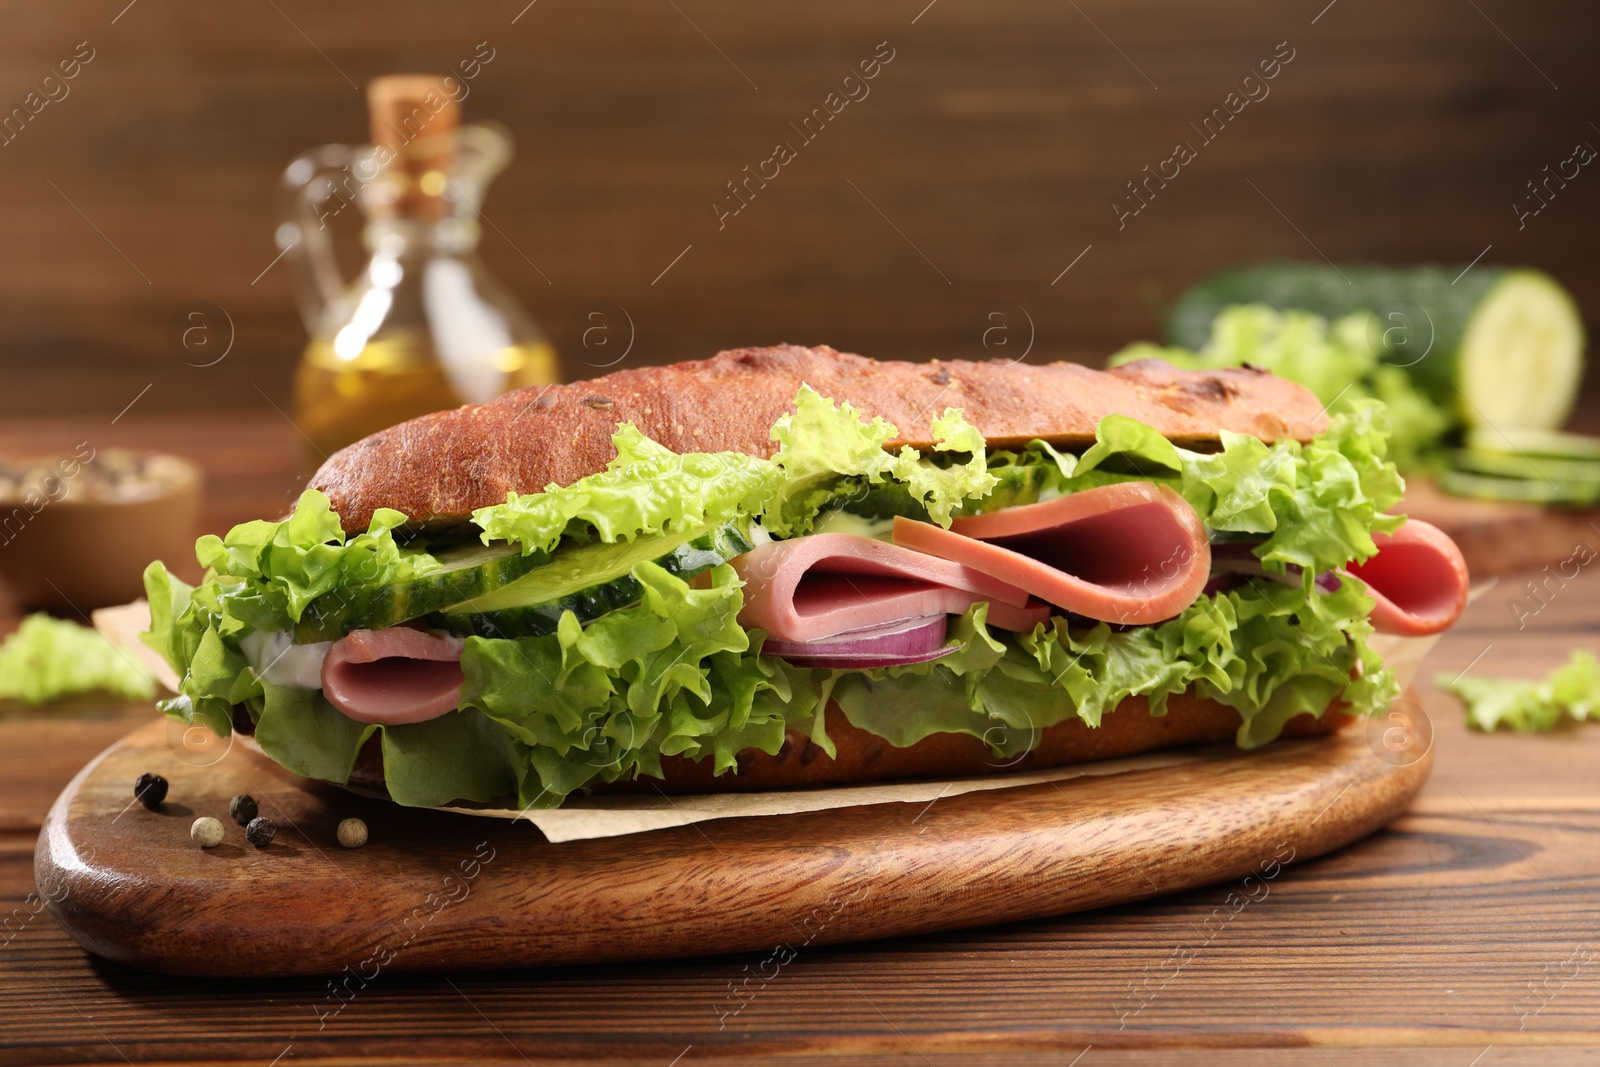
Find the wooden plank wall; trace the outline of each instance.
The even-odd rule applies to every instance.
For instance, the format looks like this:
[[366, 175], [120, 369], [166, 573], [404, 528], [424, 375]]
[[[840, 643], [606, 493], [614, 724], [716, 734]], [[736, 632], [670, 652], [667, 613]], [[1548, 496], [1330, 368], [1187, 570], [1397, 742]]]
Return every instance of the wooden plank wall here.
[[[494, 58], [471, 83], [468, 117], [501, 119], [519, 138], [518, 158], [490, 195], [484, 258], [565, 347], [570, 377], [589, 377], [572, 324], [601, 302], [626, 308], [637, 332], [630, 363], [701, 357], [727, 345], [820, 341], [882, 357], [981, 356], [988, 312], [1009, 309], [1011, 356], [1026, 342], [1025, 311], [1037, 337], [1030, 357], [1094, 360], [1154, 331], [1153, 309], [1199, 275], [1230, 262], [1273, 256], [1404, 261], [1509, 261], [1542, 264], [1572, 287], [1593, 322], [1600, 305], [1600, 268], [1593, 253], [1600, 175], [1584, 171], [1520, 229], [1512, 203], [1580, 140], [1600, 145], [1593, 52], [1600, 9], [1570, 0], [1228, 0], [908, 0], [734, 3], [729, 0], [516, 0], [197, 3], [64, 0], [5, 6], [0, 34], [0, 114], [7, 113], [85, 41], [93, 56], [0, 153], [0, 413], [113, 415], [141, 391], [142, 413], [283, 405], [302, 337], [285, 262], [272, 267], [275, 182], [286, 161], [313, 144], [360, 139], [366, 126], [360, 85], [381, 72], [447, 69], [487, 41]], [[221, 304], [236, 325], [233, 351], [214, 367], [187, 367], [167, 336], [173, 311], [196, 299]], [[791, 128], [876, 51], [894, 56], [810, 144]], [[1197, 157], [1120, 229], [1112, 203], [1185, 140]], [[712, 205], [784, 140], [797, 155], [738, 215], [720, 221]], [[1257, 96], [1209, 143], [1190, 127], [1246, 89]], [[1292, 56], [1269, 83], [1241, 81], [1273, 54]]]

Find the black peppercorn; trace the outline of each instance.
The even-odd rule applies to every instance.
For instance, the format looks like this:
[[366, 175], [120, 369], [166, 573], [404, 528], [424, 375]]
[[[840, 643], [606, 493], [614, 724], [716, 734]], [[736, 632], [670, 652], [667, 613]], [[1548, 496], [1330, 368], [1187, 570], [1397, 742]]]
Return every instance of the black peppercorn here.
[[136, 779], [134, 790], [136, 799], [148, 809], [154, 810], [160, 807], [168, 792], [168, 782], [164, 777], [146, 772], [142, 774]]
[[276, 824], [266, 817], [257, 817], [250, 820], [245, 830], [246, 839], [257, 848], [265, 848], [271, 843], [277, 831]]
[[232, 798], [229, 803], [228, 810], [230, 817], [238, 824], [243, 826], [255, 819], [258, 813], [258, 804], [250, 795], [239, 795]]

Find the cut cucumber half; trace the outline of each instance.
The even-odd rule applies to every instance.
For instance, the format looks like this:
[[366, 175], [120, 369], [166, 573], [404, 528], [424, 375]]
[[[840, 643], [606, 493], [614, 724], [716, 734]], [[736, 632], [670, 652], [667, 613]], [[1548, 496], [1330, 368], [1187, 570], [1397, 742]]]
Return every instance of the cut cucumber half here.
[[1576, 399], [1583, 368], [1584, 331], [1575, 306], [1566, 291], [1549, 276], [1533, 270], [1511, 270], [1479, 300], [1467, 322], [1460, 343], [1457, 383], [1466, 400], [1461, 413], [1468, 426], [1498, 426], [1510, 429], [1555, 429], [1567, 420]]
[[336, 639], [356, 629], [380, 629], [435, 612], [470, 597], [482, 596], [509, 584], [546, 563], [550, 557], [543, 552], [522, 556], [519, 546], [501, 542], [490, 546], [470, 544], [438, 553], [439, 568], [411, 580], [388, 585], [334, 590], [311, 601], [295, 629], [295, 643], [304, 644]]
[[643, 590], [630, 573], [638, 563], [651, 561], [680, 577], [689, 577], [751, 550], [753, 544], [746, 526], [729, 522], [693, 536], [670, 534], [647, 536], [620, 543], [591, 543], [558, 551], [548, 563], [499, 588], [443, 608], [445, 614], [455, 616], [503, 612], [514, 609], [534, 609], [557, 620], [563, 610], [572, 609], [585, 621], [638, 599]]
[[1587, 460], [1600, 462], [1600, 437], [1548, 430], [1510, 429], [1503, 430], [1492, 427], [1477, 427], [1467, 434], [1465, 447], [1475, 452], [1495, 452], [1521, 456], [1567, 460]]
[[1445, 470], [1438, 474], [1439, 487], [1453, 494], [1489, 501], [1581, 506], [1600, 502], [1600, 481], [1581, 483], [1554, 481], [1535, 478], [1512, 478], [1455, 470]]

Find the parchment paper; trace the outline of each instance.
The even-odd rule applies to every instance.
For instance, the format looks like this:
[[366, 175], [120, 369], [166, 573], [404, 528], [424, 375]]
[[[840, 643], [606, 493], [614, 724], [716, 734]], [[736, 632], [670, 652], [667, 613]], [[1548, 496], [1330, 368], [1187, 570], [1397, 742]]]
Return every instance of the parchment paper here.
[[507, 819], [526, 818], [553, 843], [623, 835], [723, 818], [770, 816], [873, 804], [896, 803], [931, 804], [941, 798], [977, 791], [1011, 788], [1091, 776], [1104, 776], [1199, 762], [1211, 757], [1198, 750], [1184, 750], [1013, 774], [1005, 773], [949, 780], [927, 780], [801, 790], [708, 795], [570, 796], [559, 809], [527, 810], [451, 807], [442, 810]]
[[95, 628], [113, 644], [135, 658], [148, 669], [159, 684], [174, 694], [179, 687], [179, 679], [171, 667], [160, 655], [140, 641], [138, 634], [150, 628], [150, 614], [148, 602], [142, 598], [127, 604], [92, 610], [92, 620]]

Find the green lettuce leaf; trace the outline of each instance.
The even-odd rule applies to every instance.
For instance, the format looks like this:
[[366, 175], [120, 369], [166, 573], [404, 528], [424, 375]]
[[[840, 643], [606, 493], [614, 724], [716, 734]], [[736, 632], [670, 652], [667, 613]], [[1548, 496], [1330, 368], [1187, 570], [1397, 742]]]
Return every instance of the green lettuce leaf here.
[[555, 635], [515, 639], [468, 638], [463, 656], [463, 707], [474, 707], [506, 730], [524, 761], [518, 783], [521, 804], [553, 808], [568, 794], [594, 782], [660, 774], [662, 756], [711, 757], [719, 774], [733, 768], [736, 752], [749, 747], [775, 754], [789, 725], [811, 718], [818, 695], [808, 673], [757, 655], [760, 639], [737, 625], [742, 587], [731, 566], [715, 568], [709, 588], [698, 589], [647, 561], [632, 570], [646, 592], [640, 602], [580, 627], [573, 613], [565, 613]]
[[860, 496], [872, 487], [893, 481], [904, 483], [911, 500], [939, 525], [948, 526], [953, 512], [965, 499], [985, 496], [998, 482], [988, 470], [984, 441], [980, 433], [965, 422], [959, 409], [947, 408], [931, 425], [934, 453], [926, 457], [907, 444], [896, 455], [883, 449], [900, 431], [879, 417], [865, 423], [856, 408], [822, 397], [809, 386], [802, 386], [795, 402], [796, 412], [776, 422], [771, 435], [781, 446], [771, 462], [783, 473], [783, 481], [763, 509], [763, 524], [777, 536], [789, 537], [808, 532], [818, 513], [835, 501]]
[[1155, 429], [1132, 418], [1113, 414], [1104, 417], [1096, 427], [1095, 442], [1081, 455], [1061, 452], [1047, 442], [1035, 439], [1022, 451], [1000, 451], [990, 455], [990, 468], [995, 480], [992, 492], [962, 507], [961, 514], [985, 513], [1119, 482], [1146, 481], [1181, 489], [1186, 462], [1196, 455], [1176, 447]]
[[[934, 522], [947, 528], [950, 524], [954, 510], [966, 499], [982, 497], [992, 490], [998, 480], [987, 469], [985, 441], [977, 429], [966, 423], [959, 409], [949, 408], [930, 425], [935, 444], [933, 457], [925, 457], [908, 445], [901, 447], [891, 476], [907, 483], [911, 497], [923, 505]], [[964, 460], [954, 458], [966, 455]]]
[[25, 617], [19, 628], [0, 645], [0, 700], [19, 700], [37, 706], [69, 695], [92, 692], [106, 692], [136, 700], [154, 695], [155, 683], [146, 668], [95, 630], [39, 613]]
[[347, 782], [361, 748], [376, 731], [380, 736], [386, 789], [396, 802], [409, 806], [434, 807], [461, 800], [484, 803], [516, 794], [517, 773], [509, 737], [476, 710], [458, 710], [425, 722], [386, 726], [358, 723], [337, 710], [317, 691], [261, 683], [262, 697], [252, 700], [256, 742], [271, 759], [299, 775], [343, 784]]
[[231, 732], [233, 706], [252, 693], [253, 677], [237, 644], [245, 624], [223, 613], [220, 600], [222, 584], [212, 575], [195, 588], [170, 574], [158, 560], [148, 566], [143, 577], [152, 617], [151, 629], [140, 635], [143, 642], [167, 660], [181, 680], [177, 696], [157, 703], [164, 713], [186, 723], [202, 723], [222, 737]]
[[677, 454], [641, 434], [631, 423], [625, 423], [611, 438], [618, 453], [605, 470], [563, 487], [552, 485], [540, 493], [524, 495], [510, 494], [506, 503], [478, 509], [472, 514], [486, 544], [501, 540], [520, 544], [524, 554], [552, 549], [566, 536], [577, 532], [583, 540], [597, 539], [608, 543], [669, 531], [690, 533], [741, 514], [754, 514], [783, 478], [770, 462], [734, 452]]
[[420, 723], [380, 728], [386, 787], [394, 801], [407, 806], [436, 807], [461, 799], [484, 803], [517, 794], [520, 759], [507, 732], [477, 710], [466, 708]]
[[310, 488], [301, 495], [290, 518], [277, 522], [258, 520], [234, 526], [223, 539], [207, 534], [196, 542], [196, 557], [211, 575], [227, 576], [217, 592], [224, 613], [258, 630], [286, 630], [299, 621], [310, 602], [332, 590], [385, 585], [410, 579], [437, 568], [437, 562], [424, 551], [403, 549], [394, 539], [393, 530], [406, 522], [404, 514], [388, 508], [375, 511], [367, 531], [347, 540], [324, 494]]
[[1104, 417], [1096, 426], [1095, 443], [1066, 470], [1066, 462], [1069, 458], [1050, 450], [1056, 464], [1069, 479], [1080, 479], [1103, 467], [1112, 466], [1111, 461], [1120, 460], [1121, 469], [1145, 480], [1158, 480], [1184, 470], [1183, 453], [1165, 437], [1153, 428], [1129, 417], [1112, 414]]
[[1309, 387], [1333, 414], [1350, 409], [1356, 401], [1374, 397], [1389, 407], [1391, 455], [1402, 471], [1423, 468], [1452, 424], [1451, 416], [1414, 385], [1404, 368], [1383, 363], [1383, 349], [1373, 343], [1383, 326], [1366, 311], [1330, 322], [1306, 311], [1274, 309], [1261, 304], [1226, 307], [1213, 321], [1211, 338], [1199, 352], [1147, 343], [1133, 344], [1110, 358], [1110, 367], [1145, 358], [1157, 358], [1182, 368], [1199, 370], [1252, 364]]
[[1304, 446], [1289, 440], [1269, 446], [1253, 437], [1223, 432], [1223, 452], [1206, 454], [1179, 450], [1184, 456], [1183, 493], [1210, 529], [1227, 533], [1265, 536], [1255, 554], [1268, 564], [1293, 564], [1315, 572], [1341, 567], [1352, 560], [1365, 561], [1377, 551], [1371, 532], [1397, 530], [1405, 518], [1386, 514], [1403, 493], [1403, 483], [1393, 464], [1386, 461], [1385, 423], [1380, 403], [1365, 399], [1332, 419], [1328, 429]]
[[262, 695], [255, 710], [255, 741], [273, 760], [296, 774], [342, 784], [347, 781], [362, 745], [378, 727], [356, 721], [346, 716], [325, 699], [320, 691], [261, 683]]
[[1534, 680], [1438, 675], [1436, 683], [1454, 692], [1466, 705], [1469, 726], [1479, 730], [1492, 731], [1503, 726], [1519, 732], [1552, 731], [1567, 722], [1580, 722], [1600, 717], [1600, 661], [1589, 651], [1575, 650], [1565, 663], [1543, 679]]

